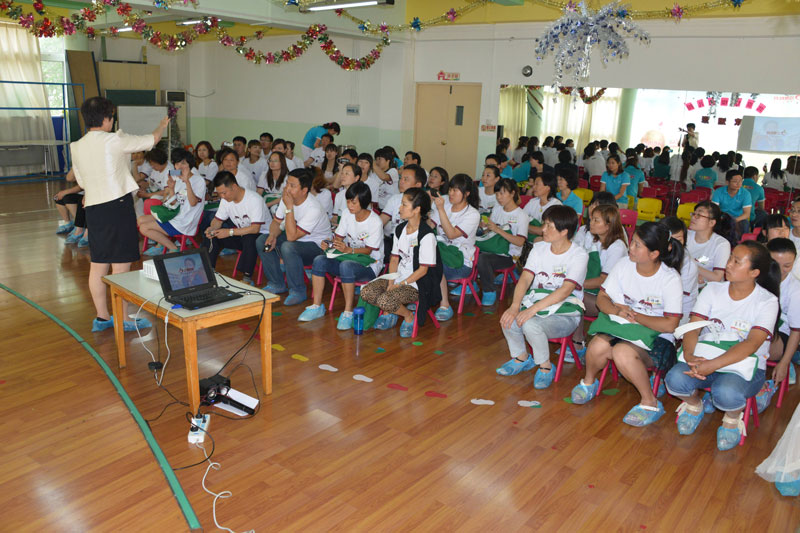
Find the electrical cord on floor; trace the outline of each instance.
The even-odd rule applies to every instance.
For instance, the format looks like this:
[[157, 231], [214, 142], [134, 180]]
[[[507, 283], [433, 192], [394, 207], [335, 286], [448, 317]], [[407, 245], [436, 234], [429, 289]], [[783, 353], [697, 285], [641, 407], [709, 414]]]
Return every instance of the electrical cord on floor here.
[[186, 420], [193, 426], [197, 427], [198, 430], [202, 431], [208, 436], [212, 443], [212, 449], [210, 454], [205, 454], [205, 459], [201, 461], [185, 466], [171, 469], [174, 471], [184, 470], [198, 466], [210, 460], [214, 453], [215, 449], [215, 442], [213, 438], [209, 432], [201, 427], [194, 425], [193, 414], [187, 411], [185, 414]]
[[[224, 490], [218, 493], [211, 491], [206, 485], [206, 478], [211, 470], [220, 470], [221, 466], [220, 463], [210, 461], [210, 455], [208, 455], [202, 443], [195, 443], [195, 447], [202, 449], [205, 456], [209, 463], [202, 479], [202, 487], [205, 492], [213, 496], [214, 498], [212, 505], [212, 514], [214, 522], [217, 528], [232, 533], [236, 533], [231, 529], [223, 526], [218, 522], [216, 512], [216, 505], [218, 500], [232, 497], [232, 491]], [[252, 529], [242, 533], [255, 533], [256, 530]]]

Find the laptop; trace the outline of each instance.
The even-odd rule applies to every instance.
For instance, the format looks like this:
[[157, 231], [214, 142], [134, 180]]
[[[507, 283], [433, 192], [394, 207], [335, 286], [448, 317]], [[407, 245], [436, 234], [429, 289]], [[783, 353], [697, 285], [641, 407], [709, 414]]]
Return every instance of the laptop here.
[[218, 286], [215, 275], [206, 248], [201, 248], [172, 253], [153, 257], [153, 261], [166, 301], [179, 305], [190, 310], [206, 307], [243, 297], [241, 293], [236, 293]]

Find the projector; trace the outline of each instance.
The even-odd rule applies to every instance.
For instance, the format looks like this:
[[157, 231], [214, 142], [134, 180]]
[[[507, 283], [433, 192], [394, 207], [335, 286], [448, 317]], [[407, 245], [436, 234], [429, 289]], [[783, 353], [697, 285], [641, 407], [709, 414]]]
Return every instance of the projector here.
[[158, 281], [158, 277], [156, 269], [153, 260], [147, 260], [142, 262], [143, 268], [142, 272], [145, 277], [154, 281]]

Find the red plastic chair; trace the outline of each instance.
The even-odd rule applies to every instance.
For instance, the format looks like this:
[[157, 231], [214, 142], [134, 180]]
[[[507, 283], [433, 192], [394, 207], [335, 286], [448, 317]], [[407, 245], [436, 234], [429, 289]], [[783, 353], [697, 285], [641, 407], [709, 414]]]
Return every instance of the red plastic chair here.
[[[201, 220], [199, 220], [195, 233], [192, 235], [184, 235], [182, 234], [178, 236], [179, 246], [179, 250], [183, 251], [188, 248], [187, 242], [190, 242], [194, 247], [199, 249], [200, 246], [195, 239], [198, 235]], [[148, 248], [149, 238], [143, 235], [143, 240], [142, 253]]]
[[[419, 302], [416, 302], [414, 311], [414, 323], [411, 338], [416, 338], [418, 334], [418, 326], [419, 328], [418, 319], [418, 311]], [[434, 312], [430, 309], [428, 309], [428, 316], [432, 321], [437, 330], [440, 328], [440, 324], [436, 318]], [[382, 310], [379, 314], [380, 315], [384, 314]]]
[[500, 300], [503, 300], [505, 296], [507, 282], [509, 278], [515, 283], [518, 281], [515, 270], [517, 266], [513, 265], [504, 269], [498, 269], [494, 271], [496, 276], [498, 273], [503, 275], [502, 287], [501, 288]]
[[[778, 390], [778, 399], [776, 404], [776, 408], [781, 408], [783, 398], [788, 389], [789, 383], [788, 375], [781, 383]], [[766, 366], [773, 367], [777, 366], [777, 361], [768, 361]]]
[[745, 233], [741, 235], [740, 243], [743, 242], [752, 240], [753, 241], [757, 240], [757, 238], [760, 234], [762, 229], [761, 227], [756, 227], [753, 232], [749, 233]]
[[642, 188], [641, 198], [652, 198], [656, 199], [659, 198], [658, 195], [658, 189], [654, 187], [650, 186], [647, 186]]
[[468, 286], [479, 307], [482, 305], [480, 298], [477, 294], [477, 266], [479, 254], [479, 250], [476, 246], [475, 249], [471, 273], [467, 277], [459, 279], [447, 280], [447, 283], [451, 283], [460, 284], [461, 288], [461, 293], [457, 313], [461, 314], [463, 310], [464, 302], [466, 294], [466, 289]]
[[[613, 362], [611, 359], [604, 368], [600, 378], [599, 377], [598, 392], [598, 396], [602, 390], [609, 369], [611, 370], [614, 381], [619, 381], [619, 374], [616, 367]], [[651, 367], [646, 370], [654, 373], [654, 377], [652, 389], [654, 395], [657, 395], [660, 384], [664, 377], [664, 372], [658, 371], [655, 367]]]
[[[257, 272], [255, 281], [256, 285], [260, 286], [263, 281], [263, 270], [261, 260], [259, 256], [255, 264], [254, 271]], [[238, 251], [236, 259], [231, 277], [236, 278], [238, 271], [238, 265], [242, 254], [242, 250]]]
[[565, 357], [567, 348], [571, 350], [574, 358], [574, 362], [580, 371], [583, 367], [572, 340], [572, 334], [569, 335], [565, 337], [552, 339], [547, 340], [551, 343], [560, 344], [559, 359], [556, 368], [556, 374], [554, 378], [554, 382], [558, 382], [560, 378]]
[[620, 220], [628, 236], [628, 242], [630, 243], [632, 239], [635, 230], [638, 217], [638, 212], [633, 210], [621, 209], [620, 212]]
[[524, 208], [528, 202], [532, 200], [534, 196], [528, 195], [521, 195], [520, 198], [520, 208]]
[[590, 177], [589, 183], [589, 187], [592, 191], [596, 192], [600, 191], [600, 187], [602, 176], [598, 175], [595, 175]]
[[[739, 446], [743, 445], [745, 441], [747, 428], [749, 424], [750, 418], [752, 416], [756, 429], [760, 426], [758, 415], [757, 403], [755, 396], [754, 396], [747, 399], [744, 411], [743, 423], [745, 427], [740, 438]], [[703, 390], [710, 392], [710, 388], [704, 388]], [[676, 424], [677, 422], [677, 416], [676, 418]]]
[[588, 189], [589, 187], [589, 182], [585, 179], [579, 179], [578, 184], [578, 188], [583, 188]]

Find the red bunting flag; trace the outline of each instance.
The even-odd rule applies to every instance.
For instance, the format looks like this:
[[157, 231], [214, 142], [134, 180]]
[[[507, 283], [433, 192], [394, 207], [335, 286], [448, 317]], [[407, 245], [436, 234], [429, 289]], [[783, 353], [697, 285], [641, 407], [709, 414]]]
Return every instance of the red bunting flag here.
[[703, 108], [705, 105], [705, 101], [704, 99], [701, 99], [697, 100], [697, 107], [699, 108]]
[[752, 109], [754, 104], [755, 104], [755, 101], [751, 99], [748, 99], [745, 106], [747, 110], [748, 109]]
[[691, 111], [694, 110], [695, 107], [694, 106], [691, 102], [686, 102], [685, 105], [687, 109], [687, 110]]
[[729, 104], [729, 98], [727, 97], [722, 97], [720, 103], [720, 105], [724, 106], [728, 106]]
[[741, 98], [737, 98], [735, 102], [731, 105], [734, 107], [739, 107], [741, 104], [742, 100]]
[[766, 108], [765, 104], [761, 103], [759, 103], [759, 104], [756, 109], [756, 110], [758, 113], [762, 113], [765, 109]]
[[709, 106], [711, 106], [715, 104], [715, 102], [714, 98], [708, 97], [707, 99]]

